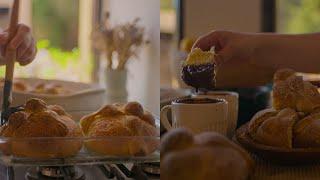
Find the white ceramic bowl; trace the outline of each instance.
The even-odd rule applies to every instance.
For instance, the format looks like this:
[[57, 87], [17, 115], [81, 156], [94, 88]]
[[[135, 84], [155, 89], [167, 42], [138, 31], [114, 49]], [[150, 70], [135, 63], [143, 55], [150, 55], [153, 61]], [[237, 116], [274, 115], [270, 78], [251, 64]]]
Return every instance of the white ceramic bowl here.
[[[105, 89], [98, 86], [99, 85], [66, 81], [56, 80], [49, 80], [29, 78], [21, 78], [17, 79], [23, 81], [28, 84], [32, 85], [40, 83], [52, 83], [60, 85], [65, 88], [70, 92], [67, 94], [60, 94], [56, 95], [48, 94], [39, 94], [27, 92], [17, 91], [13, 91], [12, 98], [13, 96], [12, 106], [17, 106], [25, 104], [26, 101], [31, 98], [38, 98], [44, 100], [48, 104], [52, 104], [61, 105], [67, 112], [80, 111], [94, 111], [98, 109], [104, 105], [105, 93]], [[2, 110], [2, 98], [3, 90], [1, 87], [0, 92], [0, 106]]]

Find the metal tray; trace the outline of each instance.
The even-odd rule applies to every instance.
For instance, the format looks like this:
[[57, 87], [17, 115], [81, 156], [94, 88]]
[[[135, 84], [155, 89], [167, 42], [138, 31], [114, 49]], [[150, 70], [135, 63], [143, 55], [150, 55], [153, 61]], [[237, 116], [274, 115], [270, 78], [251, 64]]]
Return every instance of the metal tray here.
[[160, 142], [160, 137], [125, 137], [109, 136], [111, 137], [91, 138], [63, 138], [59, 137], [39, 138], [0, 138], [0, 163], [7, 166], [58, 166], [81, 165], [110, 164], [123, 163], [135, 163], [158, 162], [160, 161], [160, 154], [159, 150]]
[[132, 163], [143, 163], [160, 162], [160, 122], [159, 117], [155, 116], [157, 129], [159, 130], [159, 136], [116, 136], [94, 137], [42, 137], [20, 138], [10, 138], [0, 137], [0, 164], [7, 166], [57, 166], [90, 165], [109, 164]]

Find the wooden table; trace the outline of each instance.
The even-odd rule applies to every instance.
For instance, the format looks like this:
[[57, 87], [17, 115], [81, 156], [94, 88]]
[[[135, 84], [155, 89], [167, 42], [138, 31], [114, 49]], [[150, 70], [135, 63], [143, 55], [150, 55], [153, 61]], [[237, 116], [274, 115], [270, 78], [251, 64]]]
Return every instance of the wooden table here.
[[252, 155], [255, 161], [256, 161], [256, 165], [254, 173], [252, 175], [251, 180], [316, 180], [320, 179], [320, 162], [316, 164], [307, 165], [295, 166], [288, 166], [272, 164], [265, 161], [259, 158], [254, 155]]

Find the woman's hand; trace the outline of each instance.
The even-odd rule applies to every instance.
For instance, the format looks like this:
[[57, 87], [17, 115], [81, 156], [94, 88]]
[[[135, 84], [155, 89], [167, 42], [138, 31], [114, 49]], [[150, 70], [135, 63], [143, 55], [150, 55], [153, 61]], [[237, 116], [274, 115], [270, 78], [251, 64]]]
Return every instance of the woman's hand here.
[[288, 34], [266, 33], [243, 33], [227, 31], [215, 31], [199, 38], [194, 45], [193, 48], [199, 47], [203, 50], [209, 50], [213, 45], [215, 47], [217, 55], [215, 59], [218, 64], [222, 64], [218, 69], [219, 71], [217, 77], [217, 85], [234, 87], [245, 86], [251, 86], [262, 85], [268, 82], [271, 82], [273, 74], [277, 69], [286, 68], [290, 68], [300, 72], [318, 73], [320, 70], [319, 60], [320, 54], [320, 33], [302, 34]]
[[218, 65], [227, 61], [238, 60], [236, 61], [243, 60], [247, 61], [251, 60], [257, 43], [255, 41], [255, 35], [251, 34], [241, 33], [229, 31], [213, 31], [201, 37], [197, 40], [193, 46], [193, 48], [199, 48], [206, 51], [209, 50], [213, 46], [215, 47], [215, 51], [217, 55], [215, 59]]
[[271, 82], [273, 74], [273, 68], [269, 68], [256, 60], [260, 60], [257, 56], [257, 50], [261, 44], [260, 34], [254, 33], [243, 33], [228, 31], [213, 31], [201, 37], [197, 40], [193, 46], [193, 48], [199, 48], [206, 51], [209, 50], [214, 45], [216, 54], [215, 59], [218, 66], [217, 71], [216, 79], [217, 87], [253, 87], [266, 84], [266, 83]]
[[[16, 50], [17, 54], [17, 63], [18, 61], [20, 65], [26, 65], [32, 62], [34, 59], [36, 55], [37, 51], [36, 47], [36, 43], [32, 35], [31, 30], [28, 26], [19, 23], [18, 27], [17, 32], [13, 39], [9, 42], [8, 41], [8, 30], [4, 31], [5, 32], [0, 32], [0, 41], [1, 53], [4, 57], [5, 51], [5, 49], [10, 50]], [[5, 62], [0, 62], [1, 64], [5, 64]]]

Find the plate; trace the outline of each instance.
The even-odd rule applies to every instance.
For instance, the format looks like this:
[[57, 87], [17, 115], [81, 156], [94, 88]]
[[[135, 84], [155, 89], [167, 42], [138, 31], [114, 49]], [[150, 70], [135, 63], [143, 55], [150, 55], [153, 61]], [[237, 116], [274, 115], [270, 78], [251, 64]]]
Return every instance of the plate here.
[[248, 122], [236, 130], [235, 138], [237, 142], [250, 152], [253, 153], [259, 157], [268, 161], [279, 164], [291, 165], [295, 165], [308, 164], [318, 162], [320, 161], [320, 148], [291, 148], [293, 149], [269, 146], [258, 143], [253, 140], [249, 135], [247, 130], [248, 126]]

